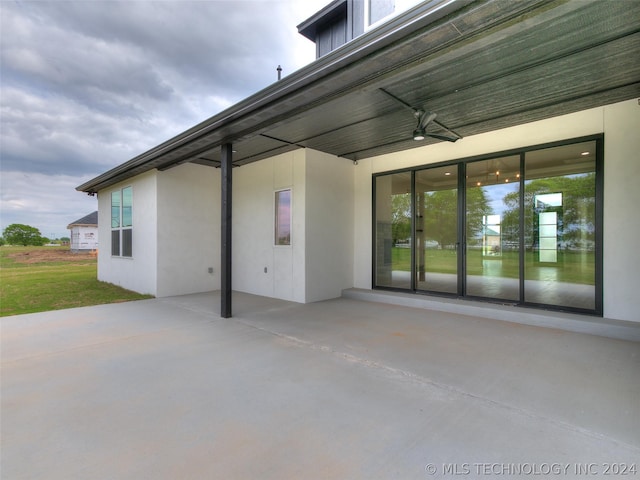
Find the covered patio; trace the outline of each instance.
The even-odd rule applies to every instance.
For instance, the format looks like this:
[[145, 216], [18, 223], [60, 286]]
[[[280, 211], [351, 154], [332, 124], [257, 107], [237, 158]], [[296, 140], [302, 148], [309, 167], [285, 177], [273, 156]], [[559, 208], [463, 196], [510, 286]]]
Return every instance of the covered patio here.
[[518, 478], [534, 475], [580, 477], [632, 465], [640, 456], [640, 327], [626, 324], [626, 340], [399, 305], [359, 300], [353, 296], [305, 305], [235, 292], [233, 319], [218, 316], [219, 293], [207, 293], [2, 318], [2, 477], [11, 479], [142, 478], [437, 478], [454, 476]]

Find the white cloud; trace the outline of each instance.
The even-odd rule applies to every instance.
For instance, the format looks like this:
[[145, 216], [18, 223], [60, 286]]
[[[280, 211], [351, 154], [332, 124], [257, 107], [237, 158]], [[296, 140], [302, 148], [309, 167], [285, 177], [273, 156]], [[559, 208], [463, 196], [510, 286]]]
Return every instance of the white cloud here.
[[187, 129], [276, 81], [276, 67], [280, 63], [286, 76], [314, 59], [315, 49], [312, 43], [298, 34], [295, 27], [325, 5], [329, 0], [249, 0], [155, 1], [26, 1], [0, 2], [0, 60], [2, 67], [0, 106], [0, 152], [2, 179], [1, 228], [15, 222], [38, 226], [43, 234], [62, 234], [67, 224], [95, 209], [96, 201], [75, 191], [76, 186], [128, 160]]
[[11, 224], [16, 223], [27, 224], [38, 228], [43, 236], [69, 236], [66, 228], [68, 224], [97, 209], [97, 198], [75, 191], [79, 177], [67, 175], [48, 175], [37, 173], [9, 172], [3, 172], [1, 181], [0, 210], [2, 214], [2, 229]]

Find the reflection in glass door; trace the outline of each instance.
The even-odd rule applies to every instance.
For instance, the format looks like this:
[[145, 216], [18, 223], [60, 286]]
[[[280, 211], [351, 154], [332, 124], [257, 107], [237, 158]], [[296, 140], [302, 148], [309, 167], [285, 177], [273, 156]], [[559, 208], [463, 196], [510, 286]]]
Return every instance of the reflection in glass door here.
[[411, 289], [411, 260], [412, 256], [411, 245], [411, 172], [406, 172], [380, 176], [375, 179], [375, 233], [376, 237], [375, 246], [375, 285], [380, 286], [407, 289]]
[[419, 170], [415, 174], [415, 233], [416, 289], [421, 290], [454, 294], [458, 292], [458, 181], [457, 165]]
[[425, 166], [374, 176], [374, 251], [373, 286], [490, 299], [512, 303], [531, 304], [563, 310], [602, 313], [602, 142], [596, 137], [569, 142], [464, 160], [449, 165]]
[[525, 153], [525, 201], [524, 210], [525, 232], [525, 302], [559, 306], [590, 310], [596, 309], [596, 243], [596, 141], [590, 141], [529, 152]]
[[519, 197], [520, 169], [520, 155], [511, 156], [467, 163], [466, 171], [466, 295], [518, 301], [520, 296], [519, 241], [519, 221], [520, 201]]

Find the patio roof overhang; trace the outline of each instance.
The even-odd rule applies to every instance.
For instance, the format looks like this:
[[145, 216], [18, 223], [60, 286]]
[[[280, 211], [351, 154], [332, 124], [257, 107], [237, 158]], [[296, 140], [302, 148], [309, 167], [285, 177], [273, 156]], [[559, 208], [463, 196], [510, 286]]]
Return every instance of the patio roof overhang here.
[[219, 167], [221, 159], [220, 145], [233, 143], [233, 166], [240, 166], [305, 146], [352, 160], [413, 148], [437, 141], [429, 138], [417, 143], [411, 136], [416, 123], [412, 113], [380, 89], [384, 90], [413, 106], [436, 112], [439, 120], [464, 137], [640, 96], [640, 1], [495, 0], [433, 0], [421, 4], [207, 120], [77, 188], [90, 194], [152, 169], [165, 170], [187, 162]]

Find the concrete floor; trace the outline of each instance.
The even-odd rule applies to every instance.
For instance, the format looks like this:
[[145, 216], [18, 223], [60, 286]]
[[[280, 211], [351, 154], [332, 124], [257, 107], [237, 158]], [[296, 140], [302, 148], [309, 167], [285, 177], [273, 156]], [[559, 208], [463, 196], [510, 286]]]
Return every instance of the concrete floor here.
[[621, 473], [635, 462], [637, 472], [620, 478], [640, 478], [640, 343], [461, 315], [344, 298], [305, 305], [234, 293], [234, 319], [218, 318], [219, 298], [211, 293], [1, 318], [1, 475], [3, 479], [149, 479], [450, 478], [456, 474], [470, 478], [568, 478]]

